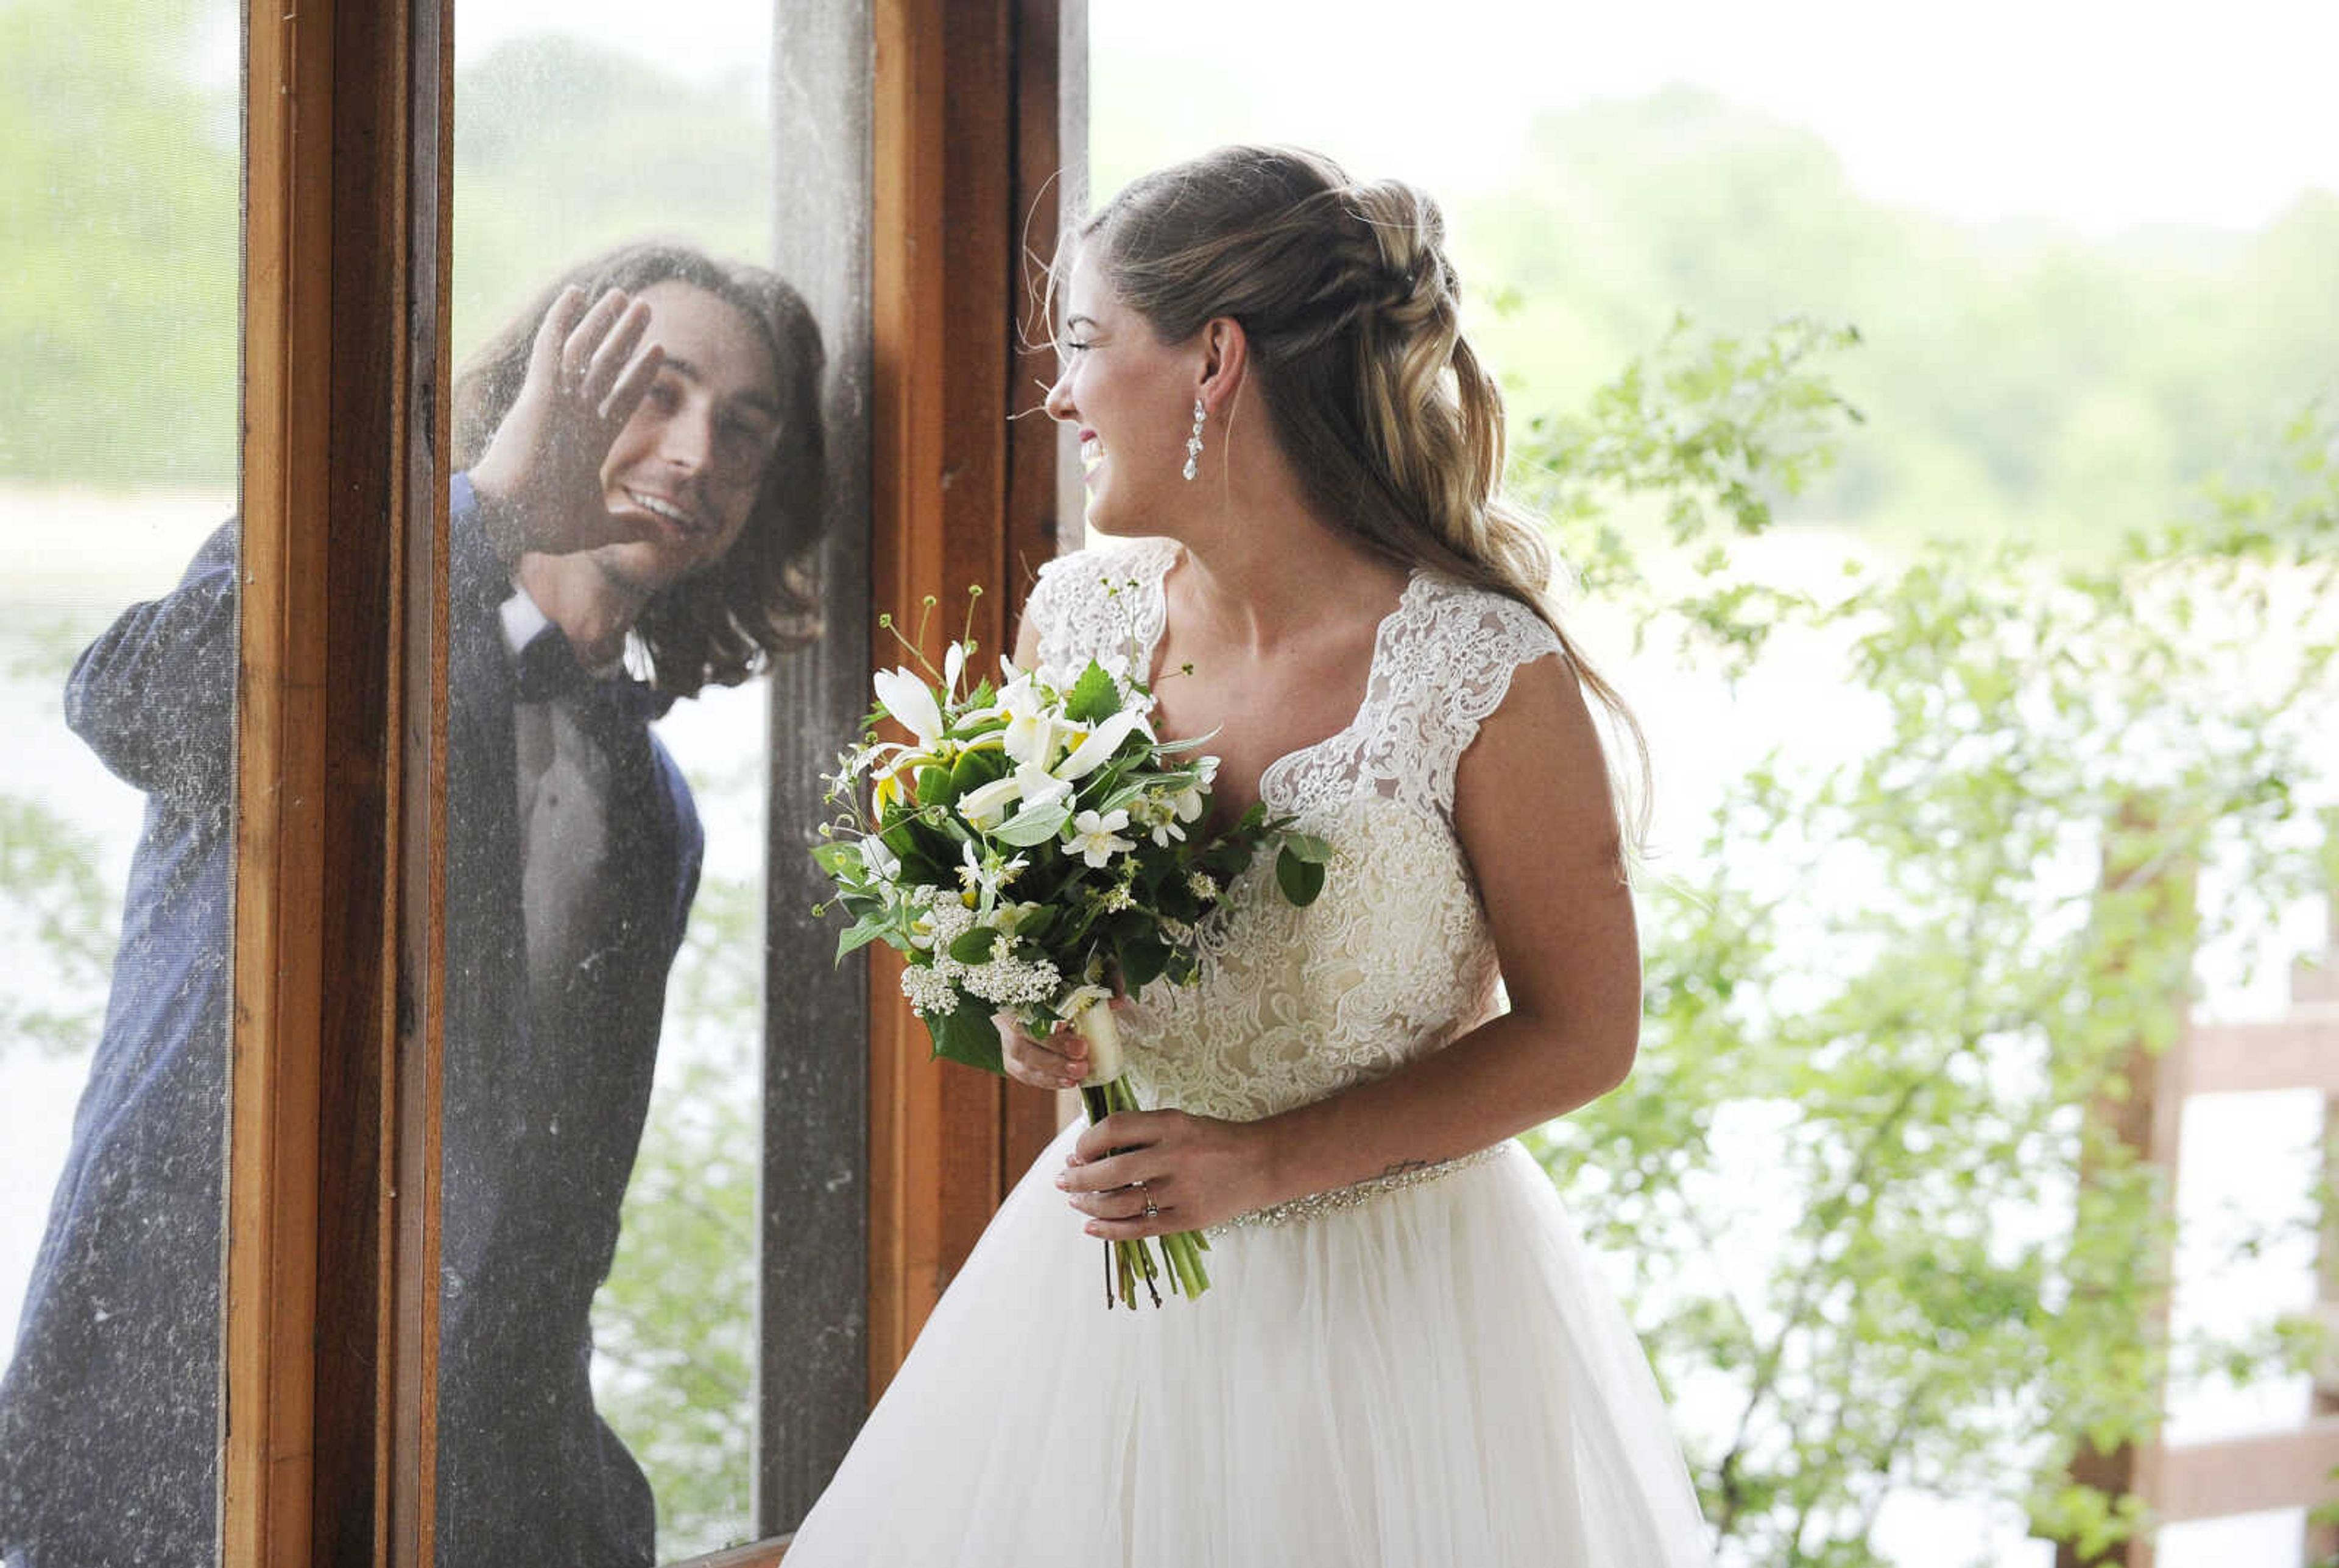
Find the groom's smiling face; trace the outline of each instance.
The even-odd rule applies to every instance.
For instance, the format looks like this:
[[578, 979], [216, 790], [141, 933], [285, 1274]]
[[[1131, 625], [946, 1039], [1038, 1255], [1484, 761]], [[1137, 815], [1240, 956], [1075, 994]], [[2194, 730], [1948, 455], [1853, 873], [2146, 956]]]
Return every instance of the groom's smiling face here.
[[1059, 341], [1061, 372], [1044, 404], [1051, 416], [1079, 429], [1087, 478], [1090, 526], [1105, 534], [1130, 536], [1175, 531], [1163, 525], [1180, 492], [1195, 391], [1190, 355], [1160, 341], [1149, 323], [1112, 292], [1091, 252], [1082, 251], [1066, 282], [1064, 325]]
[[779, 435], [780, 379], [765, 332], [735, 306], [689, 283], [671, 280], [645, 287], [637, 296], [652, 309], [649, 335], [666, 355], [656, 380], [612, 445], [600, 473], [609, 511], [646, 525], [646, 537], [595, 552], [606, 573], [650, 593], [715, 566], [736, 541], [755, 504]]

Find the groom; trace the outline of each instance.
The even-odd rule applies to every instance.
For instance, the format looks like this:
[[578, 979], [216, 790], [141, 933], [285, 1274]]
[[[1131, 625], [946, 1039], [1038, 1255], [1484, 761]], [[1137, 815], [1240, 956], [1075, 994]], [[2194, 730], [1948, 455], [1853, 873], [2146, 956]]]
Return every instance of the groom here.
[[[687, 785], [648, 725], [677, 696], [743, 679], [812, 623], [800, 562], [820, 527], [819, 335], [800, 298], [771, 274], [665, 244], [627, 246], [578, 266], [481, 350], [458, 379], [450, 522], [447, 936], [436, 1531], [440, 1568], [643, 1565], [653, 1561], [655, 1509], [639, 1467], [592, 1406], [588, 1307], [616, 1250], [618, 1211], [646, 1114], [666, 979], [696, 889], [704, 843]], [[147, 794], [107, 1015], [0, 1396], [0, 1558], [25, 1568], [210, 1563], [217, 1552], [222, 1219], [234, 741], [236, 526], [210, 538], [172, 595], [131, 609], [82, 655], [66, 689], [67, 719], [112, 770]]]

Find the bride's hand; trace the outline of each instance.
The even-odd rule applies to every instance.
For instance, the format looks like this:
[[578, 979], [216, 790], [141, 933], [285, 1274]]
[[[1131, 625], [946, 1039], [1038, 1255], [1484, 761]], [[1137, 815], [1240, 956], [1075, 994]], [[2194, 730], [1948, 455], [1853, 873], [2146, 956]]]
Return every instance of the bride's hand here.
[[[1116, 1241], [1199, 1229], [1269, 1205], [1285, 1195], [1275, 1192], [1268, 1136], [1262, 1124], [1220, 1120], [1174, 1110], [1117, 1112], [1084, 1131], [1056, 1186], [1068, 1194], [1072, 1207], [1089, 1217], [1088, 1234]], [[1149, 1200], [1157, 1212], [1146, 1215]]]
[[1051, 1090], [1077, 1088], [1087, 1075], [1087, 1040], [1068, 1025], [1059, 1027], [1043, 1040], [1036, 1040], [1021, 1028], [1014, 1013], [1002, 1011], [992, 1016], [1001, 1039], [1002, 1064], [1007, 1076], [1021, 1083]]

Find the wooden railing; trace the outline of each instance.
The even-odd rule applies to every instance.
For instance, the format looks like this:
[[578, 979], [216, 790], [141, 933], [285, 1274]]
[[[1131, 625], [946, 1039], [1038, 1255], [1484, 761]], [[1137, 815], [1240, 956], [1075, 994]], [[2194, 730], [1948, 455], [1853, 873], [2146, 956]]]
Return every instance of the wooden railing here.
[[[2127, 1092], [2093, 1109], [2130, 1149], [2167, 1173], [2167, 1190], [2174, 1195], [2179, 1160], [2178, 1133], [2185, 1100], [2197, 1095], [2320, 1090], [2324, 1097], [2323, 1183], [2326, 1193], [2339, 1177], [2339, 898], [2334, 898], [2326, 955], [2293, 966], [2289, 1012], [2268, 1022], [2213, 1024], [2192, 1021], [2179, 1004], [2183, 1025], [2163, 1050], [2138, 1041], [2120, 1065]], [[2150, 1522], [2164, 1524], [2296, 1507], [2311, 1510], [2304, 1561], [2316, 1565], [2339, 1552], [2339, 1533], [2312, 1521], [2312, 1512], [2339, 1501], [2339, 1360], [2326, 1356], [2317, 1369], [2311, 1417], [2293, 1430], [2195, 1444], [2127, 1445], [2109, 1455], [2084, 1450], [2072, 1467], [2073, 1479], [2139, 1502]], [[2319, 1251], [2316, 1317], [2339, 1344], [2339, 1219], [2326, 1203]], [[2152, 1568], [2155, 1554], [2148, 1530], [2137, 1538], [2090, 1554], [2068, 1543], [2058, 1546], [2056, 1568]], [[2193, 892], [2190, 869], [2163, 865], [2155, 871], [2153, 917], [2192, 924]], [[2146, 1333], [2165, 1341], [2168, 1302], [2157, 1300]], [[2107, 863], [2107, 883], [2122, 868]]]

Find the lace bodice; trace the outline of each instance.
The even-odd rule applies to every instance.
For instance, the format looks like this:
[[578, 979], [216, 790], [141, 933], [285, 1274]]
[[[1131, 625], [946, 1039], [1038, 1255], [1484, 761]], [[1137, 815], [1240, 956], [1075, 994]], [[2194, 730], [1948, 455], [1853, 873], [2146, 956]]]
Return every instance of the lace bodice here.
[[[1204, 954], [1194, 984], [1147, 986], [1122, 1023], [1133, 1080], [1144, 1104], [1248, 1120], [1326, 1097], [1440, 1049], [1493, 1013], [1497, 975], [1494, 944], [1452, 820], [1456, 765], [1484, 719], [1500, 705], [1517, 666], [1561, 650], [1554, 632], [1521, 603], [1417, 570], [1377, 636], [1366, 695], [1354, 719], [1335, 735], [1275, 760], [1259, 781], [1267, 807], [1335, 847], [1321, 897], [1306, 910], [1291, 907], [1275, 888], [1271, 853], [1259, 855], [1202, 933]], [[1127, 654], [1145, 672], [1166, 621], [1163, 582], [1178, 547], [1159, 539], [1063, 557], [1045, 565], [1027, 606], [1044, 665], [1076, 667], [1091, 656]]]

